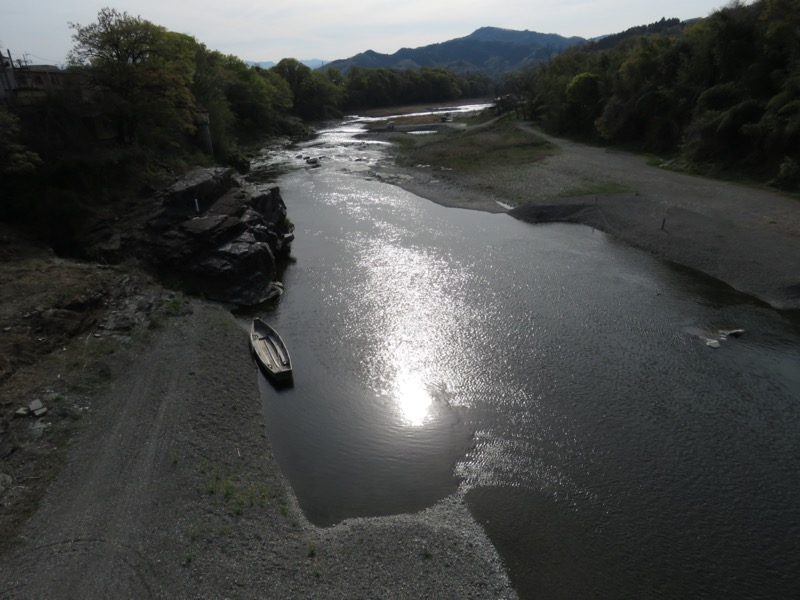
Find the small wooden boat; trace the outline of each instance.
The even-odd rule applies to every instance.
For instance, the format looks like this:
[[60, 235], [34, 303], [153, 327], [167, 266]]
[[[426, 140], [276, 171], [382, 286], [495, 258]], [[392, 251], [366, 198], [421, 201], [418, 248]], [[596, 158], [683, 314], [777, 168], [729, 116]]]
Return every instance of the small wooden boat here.
[[258, 362], [263, 366], [269, 376], [277, 380], [287, 379], [292, 376], [291, 360], [287, 348], [278, 333], [269, 325], [257, 317], [253, 322], [251, 328], [251, 345]]

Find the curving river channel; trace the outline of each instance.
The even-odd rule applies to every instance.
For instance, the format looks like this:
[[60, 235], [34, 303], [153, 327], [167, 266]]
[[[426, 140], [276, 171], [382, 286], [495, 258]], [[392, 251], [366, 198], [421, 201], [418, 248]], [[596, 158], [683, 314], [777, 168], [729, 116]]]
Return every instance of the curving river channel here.
[[[276, 307], [261, 315], [280, 331], [290, 349], [295, 368], [294, 387], [278, 391], [261, 379], [263, 405], [273, 450], [308, 519], [327, 527], [346, 518], [414, 512], [453, 494], [462, 496], [501, 554], [521, 598], [794, 598], [800, 588], [800, 327], [796, 318], [781, 314], [700, 275], [663, 263], [581, 225], [528, 225], [510, 217], [442, 207], [369, 176], [386, 158], [384, 145], [355, 138], [364, 121], [354, 119], [322, 132], [315, 141], [285, 152], [266, 152], [262, 162], [297, 166], [277, 181], [296, 229], [292, 263], [283, 274], [286, 292]], [[745, 335], [723, 339], [715, 351], [703, 341], [740, 327]], [[319, 157], [320, 168], [308, 168], [306, 157]]]

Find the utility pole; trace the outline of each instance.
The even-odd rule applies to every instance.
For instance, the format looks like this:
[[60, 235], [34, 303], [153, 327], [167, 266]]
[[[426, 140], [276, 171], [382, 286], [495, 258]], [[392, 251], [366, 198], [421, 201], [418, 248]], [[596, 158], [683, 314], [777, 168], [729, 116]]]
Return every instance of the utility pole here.
[[[4, 96], [7, 96], [7, 104], [10, 106], [13, 102], [12, 84], [13, 78], [13, 59], [12, 61], [10, 50], [7, 50], [8, 58], [7, 62], [0, 52], [0, 67], [2, 67], [2, 71], [4, 91]], [[12, 72], [12, 77], [10, 80], [8, 70], [10, 68]]]

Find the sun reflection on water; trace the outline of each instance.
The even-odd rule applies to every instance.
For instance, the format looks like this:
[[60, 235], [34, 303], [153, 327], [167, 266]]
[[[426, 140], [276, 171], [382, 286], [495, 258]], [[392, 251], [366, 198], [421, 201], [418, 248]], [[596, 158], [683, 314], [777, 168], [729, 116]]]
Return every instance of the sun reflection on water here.
[[379, 241], [363, 246], [362, 263], [368, 276], [360, 282], [361, 300], [366, 306], [353, 307], [358, 313], [371, 315], [369, 322], [357, 321], [371, 332], [366, 338], [374, 343], [365, 356], [366, 371], [379, 395], [388, 400], [391, 412], [407, 427], [424, 427], [431, 421], [431, 413], [435, 405], [431, 382], [448, 383], [454, 353], [459, 354], [463, 314], [453, 288], [458, 286], [459, 274], [450, 261], [434, 256], [417, 246], [406, 247], [389, 232], [384, 232]]
[[417, 373], [405, 371], [398, 373], [394, 381], [394, 397], [402, 417], [409, 425], [417, 427], [422, 426], [428, 416], [433, 401], [421, 376]]

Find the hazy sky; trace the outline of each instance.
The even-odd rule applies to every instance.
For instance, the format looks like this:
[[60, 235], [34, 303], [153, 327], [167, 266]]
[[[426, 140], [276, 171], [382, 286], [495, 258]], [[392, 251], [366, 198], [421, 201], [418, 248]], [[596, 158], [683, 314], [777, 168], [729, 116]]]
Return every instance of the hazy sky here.
[[72, 44], [69, 22], [85, 25], [96, 21], [98, 11], [106, 6], [138, 16], [171, 30], [191, 35], [211, 49], [252, 61], [277, 61], [284, 58], [336, 60], [349, 57], [366, 50], [390, 54], [404, 47], [413, 48], [465, 36], [483, 25], [588, 38], [622, 31], [630, 27], [657, 21], [662, 17], [686, 19], [706, 16], [726, 4], [728, 0], [673, 0], [667, 3], [648, 0], [432, 0], [349, 0], [345, 2], [328, 0], [125, 0], [108, 3], [96, 0], [18, 0], [5, 2], [0, 19], [0, 49], [10, 50], [15, 59], [26, 55], [31, 64], [62, 64]]

